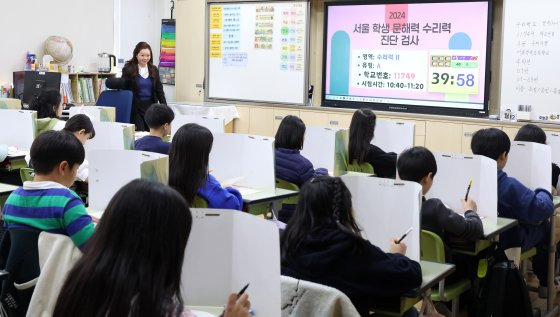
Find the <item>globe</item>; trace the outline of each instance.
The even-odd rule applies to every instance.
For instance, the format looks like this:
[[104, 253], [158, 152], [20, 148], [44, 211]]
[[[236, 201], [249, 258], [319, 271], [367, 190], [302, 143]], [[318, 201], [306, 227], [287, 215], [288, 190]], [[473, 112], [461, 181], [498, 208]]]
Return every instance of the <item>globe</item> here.
[[44, 53], [52, 56], [54, 61], [59, 64], [68, 64], [71, 60], [73, 56], [73, 46], [71, 42], [67, 38], [60, 36], [49, 36], [45, 42], [44, 49]]

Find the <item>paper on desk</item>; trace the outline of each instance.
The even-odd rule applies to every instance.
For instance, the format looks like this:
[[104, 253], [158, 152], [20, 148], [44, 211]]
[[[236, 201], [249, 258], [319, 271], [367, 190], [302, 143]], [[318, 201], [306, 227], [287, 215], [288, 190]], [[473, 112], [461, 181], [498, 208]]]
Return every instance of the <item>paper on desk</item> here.
[[245, 179], [245, 177], [243, 176], [238, 176], [240, 177], [226, 178], [228, 179], [219, 180], [219, 181], [223, 188], [227, 187], [231, 187], [235, 185], [241, 181]]
[[8, 156], [10, 157], [25, 156], [30, 152], [28, 151], [20, 150], [16, 147], [8, 147]]
[[261, 192], [260, 190], [246, 187], [233, 186], [233, 188], [237, 189], [241, 194], [243, 196], [245, 196], [258, 193]]

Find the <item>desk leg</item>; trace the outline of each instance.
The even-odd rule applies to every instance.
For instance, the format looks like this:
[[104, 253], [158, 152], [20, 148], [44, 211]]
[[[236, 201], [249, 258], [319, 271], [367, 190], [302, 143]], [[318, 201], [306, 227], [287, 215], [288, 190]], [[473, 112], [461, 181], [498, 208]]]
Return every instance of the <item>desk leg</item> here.
[[551, 218], [550, 243], [548, 253], [549, 251], [548, 272], [548, 276], [547, 274], [548, 279], [547, 284], [548, 288], [547, 301], [547, 312], [551, 312], [553, 308], [554, 301], [556, 296], [555, 284], [554, 280], [555, 276], [555, 257], [556, 253], [555, 236], [556, 211], [556, 209]]
[[271, 209], [272, 207], [272, 212], [274, 216], [276, 219], [277, 221], [278, 217], [278, 210], [279, 202], [278, 200], [274, 200], [272, 203]]

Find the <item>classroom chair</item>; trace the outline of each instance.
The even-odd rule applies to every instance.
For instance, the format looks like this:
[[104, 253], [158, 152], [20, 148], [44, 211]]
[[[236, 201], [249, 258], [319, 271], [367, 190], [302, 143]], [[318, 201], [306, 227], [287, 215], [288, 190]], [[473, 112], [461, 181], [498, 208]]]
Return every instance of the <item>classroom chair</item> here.
[[347, 169], [348, 171], [364, 173], [370, 174], [374, 174], [374, 170], [371, 164], [365, 162], [359, 165], [355, 159], [351, 164], [348, 164]]
[[310, 316], [339, 317], [356, 317], [360, 316], [350, 300], [344, 293], [334, 288], [320, 284], [315, 283], [286, 276], [281, 276], [281, 304], [282, 310], [281, 315], [285, 317]]
[[115, 107], [116, 115], [116, 122], [126, 123], [130, 123], [132, 105], [132, 101], [133, 95], [131, 91], [127, 90], [104, 90], [100, 95], [96, 103], [97, 106]]
[[208, 202], [203, 198], [198, 195], [195, 195], [193, 203], [192, 208], [209, 208], [208, 206]]
[[0, 109], [8, 109], [21, 110], [22, 108], [22, 103], [20, 99], [8, 98], [0, 98]]
[[[440, 301], [445, 302], [452, 301], [452, 317], [456, 317], [459, 311], [459, 296], [469, 290], [471, 286], [471, 281], [465, 278], [458, 281], [450, 285], [445, 285], [445, 281], [440, 282], [437, 290], [434, 289], [431, 295], [431, 299], [434, 301]], [[436, 234], [426, 230], [422, 230], [420, 243], [421, 245], [421, 259], [424, 260], [441, 263], [445, 263], [445, 251], [442, 239]]]
[[22, 183], [26, 181], [33, 181], [34, 177], [34, 169], [32, 168], [21, 168], [20, 171], [20, 176]]
[[[295, 191], [299, 192], [299, 188], [296, 184], [283, 180], [279, 178], [275, 178], [276, 183], [275, 187], [278, 188]], [[297, 204], [298, 200], [298, 196], [293, 196], [280, 202], [280, 205], [285, 204]]]

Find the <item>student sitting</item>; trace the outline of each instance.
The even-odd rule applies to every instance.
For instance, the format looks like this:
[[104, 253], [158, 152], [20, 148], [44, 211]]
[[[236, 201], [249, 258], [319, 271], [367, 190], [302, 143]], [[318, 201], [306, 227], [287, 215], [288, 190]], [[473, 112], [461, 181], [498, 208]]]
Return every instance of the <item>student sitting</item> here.
[[498, 193], [498, 213], [499, 217], [513, 218], [519, 220], [519, 225], [500, 234], [499, 242], [503, 249], [515, 247], [521, 247], [522, 252], [536, 246], [539, 250], [533, 260], [533, 268], [539, 280], [539, 293], [540, 297], [546, 297], [546, 292], [548, 265], [548, 247], [550, 236], [550, 224], [548, 220], [553, 213], [554, 207], [551, 194], [545, 189], [540, 188], [533, 191], [522, 184], [516, 179], [507, 175], [503, 170], [507, 162], [511, 144], [508, 135], [501, 130], [494, 128], [478, 130], [473, 136], [471, 142], [471, 149], [474, 154], [483, 155], [497, 161]]
[[358, 164], [369, 163], [373, 168], [376, 176], [386, 178], [395, 178], [396, 174], [396, 168], [397, 154], [392, 152], [387, 153], [378, 147], [371, 144], [374, 134], [376, 119], [375, 113], [369, 109], [363, 108], [354, 112], [351, 122], [349, 132], [349, 143], [348, 147], [349, 163], [352, 164], [355, 160]]
[[[533, 124], [527, 124], [520, 128], [513, 141], [533, 142], [543, 144], [547, 144], [547, 140], [546, 133], [539, 127]], [[554, 163], [552, 163], [552, 188], [558, 188], [558, 183], [560, 172], [560, 168]]]
[[[84, 146], [87, 141], [95, 136], [95, 131], [92, 123], [90, 119], [87, 115], [83, 114], [79, 114], [70, 118], [66, 123], [63, 130], [72, 133]], [[88, 162], [85, 158], [83, 162], [79, 167], [77, 172], [76, 179], [83, 182], [87, 182], [89, 174]], [[31, 157], [29, 153], [24, 157], [29, 167], [33, 167], [31, 164]]]
[[[181, 289], [181, 276], [186, 247], [192, 224], [192, 218], [186, 202], [176, 191], [162, 184], [140, 180], [134, 180], [120, 189], [110, 201], [96, 230], [83, 255], [70, 272], [59, 295], [53, 315], [58, 317], [130, 316], [181, 317], [194, 316], [191, 312], [185, 309]], [[249, 308], [248, 295], [244, 294], [238, 300], [235, 294], [230, 294], [224, 316], [229, 317], [249, 317]]]
[[194, 123], [189, 123], [181, 127], [174, 135], [169, 155], [169, 185], [177, 190], [186, 199], [191, 207], [197, 195], [207, 201], [210, 208], [217, 208], [241, 210], [243, 203], [242, 197], [238, 190], [230, 187], [223, 188], [220, 184], [213, 176], [209, 174], [208, 168], [209, 156], [213, 142], [213, 136], [209, 129]]
[[62, 97], [59, 91], [54, 89], [47, 89], [41, 91], [38, 95], [34, 97], [29, 106], [29, 109], [37, 111], [37, 134], [50, 130], [62, 130], [64, 126], [64, 121], [59, 120], [63, 110], [62, 101]]
[[[302, 187], [296, 211], [288, 223], [281, 240], [281, 274], [288, 276], [330, 286], [336, 288], [348, 296], [362, 316], [367, 316], [372, 300], [385, 301], [398, 300], [399, 295], [421, 285], [422, 277], [420, 264], [405, 257], [406, 247], [405, 243], [396, 244], [395, 240], [390, 242], [391, 253], [386, 253], [361, 237], [359, 228], [353, 216], [351, 194], [340, 178], [322, 176], [311, 180]], [[404, 316], [417, 316], [414, 308]]]
[[83, 203], [76, 193], [68, 188], [73, 184], [79, 165], [83, 162], [85, 154], [83, 146], [77, 138], [68, 132], [60, 131], [47, 131], [38, 136], [31, 145], [31, 161], [35, 170], [35, 180], [25, 182], [22, 187], [15, 190], [8, 198], [3, 210], [3, 215], [6, 228], [38, 230], [68, 235], [81, 250], [94, 231], [94, 227], [91, 218], [87, 213]]
[[154, 152], [168, 155], [171, 144], [168, 142], [163, 141], [163, 137], [169, 135], [171, 131], [171, 123], [174, 119], [174, 112], [169, 106], [162, 104], [154, 104], [149, 107], [145, 114], [145, 120], [150, 130], [148, 135], [141, 138], [135, 141], [135, 150]]
[[[69, 119], [66, 123], [63, 130], [72, 133], [84, 146], [88, 140], [95, 137], [95, 130], [92, 123], [90, 119], [87, 115], [83, 114], [77, 114]], [[83, 182], [88, 182], [89, 172], [88, 162], [85, 158], [83, 162], [79, 167], [77, 173], [76, 179]]]

